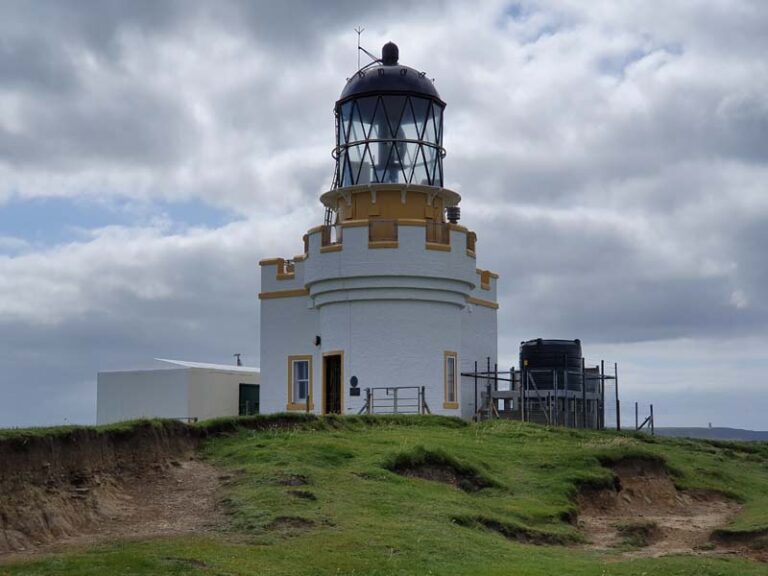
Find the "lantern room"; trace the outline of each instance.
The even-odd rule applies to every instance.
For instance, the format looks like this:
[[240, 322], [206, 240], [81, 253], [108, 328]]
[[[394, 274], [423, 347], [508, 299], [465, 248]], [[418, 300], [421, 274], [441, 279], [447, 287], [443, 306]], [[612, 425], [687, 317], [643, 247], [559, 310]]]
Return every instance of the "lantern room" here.
[[381, 59], [359, 70], [347, 83], [335, 107], [336, 123], [336, 146], [333, 154], [336, 161], [334, 188], [362, 185], [399, 183], [438, 187], [443, 187], [443, 113], [445, 106], [431, 80], [424, 73], [398, 63], [399, 53], [398, 46], [391, 42], [384, 45]]

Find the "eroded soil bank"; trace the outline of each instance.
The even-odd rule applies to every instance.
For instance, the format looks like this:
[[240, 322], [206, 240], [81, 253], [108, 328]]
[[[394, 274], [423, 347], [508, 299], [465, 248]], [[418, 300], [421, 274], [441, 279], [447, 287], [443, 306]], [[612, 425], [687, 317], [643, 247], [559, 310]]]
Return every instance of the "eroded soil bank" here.
[[681, 491], [676, 488], [666, 467], [660, 462], [638, 459], [626, 459], [611, 466], [615, 479], [615, 489], [583, 489], [578, 497], [579, 513], [579, 526], [590, 543], [590, 547], [603, 550], [623, 550], [627, 556], [659, 556], [671, 554], [726, 552], [734, 548], [712, 538], [713, 533], [726, 525], [741, 509], [740, 505], [718, 493], [703, 491]]
[[[190, 459], [199, 441], [188, 426], [173, 421], [160, 424], [148, 423], [105, 432], [94, 429], [76, 429], [55, 435], [9, 437], [0, 442], [0, 554], [32, 550], [51, 542], [67, 540], [97, 531], [101, 536], [108, 537], [118, 531], [127, 535], [133, 533], [143, 517], [158, 527], [187, 523], [198, 529], [198, 522], [185, 522], [183, 513], [171, 522], [170, 512], [175, 502], [183, 497], [191, 506], [211, 492], [210, 472], [204, 464]], [[211, 507], [205, 502], [202, 509]]]

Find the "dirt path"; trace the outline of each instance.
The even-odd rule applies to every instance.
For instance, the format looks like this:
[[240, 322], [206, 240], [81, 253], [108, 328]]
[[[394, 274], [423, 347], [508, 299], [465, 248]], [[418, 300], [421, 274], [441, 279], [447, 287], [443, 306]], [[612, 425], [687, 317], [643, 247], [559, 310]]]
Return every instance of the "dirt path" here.
[[145, 472], [142, 476], [125, 479], [113, 478], [100, 478], [97, 487], [89, 488], [88, 499], [82, 508], [88, 509], [88, 521], [76, 530], [67, 530], [67, 534], [54, 539], [44, 537], [27, 539], [22, 548], [5, 554], [0, 553], [0, 564], [13, 562], [55, 552], [124, 540], [214, 531], [222, 523], [222, 515], [216, 505], [218, 492], [221, 485], [221, 472], [209, 465], [196, 459], [185, 459]]
[[589, 547], [601, 550], [625, 550], [622, 555], [633, 557], [656, 557], [670, 554], [713, 553], [734, 552], [724, 547], [716, 547], [711, 540], [711, 534], [716, 529], [725, 526], [742, 509], [739, 505], [718, 494], [709, 492], [678, 492], [663, 465], [645, 461], [626, 461], [613, 468], [620, 485], [617, 490], [583, 491], [579, 498], [579, 525], [589, 541]]

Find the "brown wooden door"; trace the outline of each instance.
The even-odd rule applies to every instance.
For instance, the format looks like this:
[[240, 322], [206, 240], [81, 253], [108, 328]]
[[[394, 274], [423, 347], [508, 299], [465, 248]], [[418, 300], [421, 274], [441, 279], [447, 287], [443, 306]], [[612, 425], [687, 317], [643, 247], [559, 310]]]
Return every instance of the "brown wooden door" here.
[[341, 414], [342, 404], [341, 359], [341, 355], [331, 355], [323, 357], [323, 366], [324, 374], [323, 378], [324, 386], [324, 403], [323, 412], [327, 414]]

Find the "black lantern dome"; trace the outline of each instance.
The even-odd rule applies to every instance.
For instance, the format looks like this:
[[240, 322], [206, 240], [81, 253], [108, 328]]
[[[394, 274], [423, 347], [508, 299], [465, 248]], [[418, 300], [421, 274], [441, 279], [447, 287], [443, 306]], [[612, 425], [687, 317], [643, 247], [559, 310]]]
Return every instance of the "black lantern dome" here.
[[382, 58], [357, 72], [347, 83], [335, 107], [336, 119], [336, 147], [333, 154], [336, 159], [335, 187], [340, 187], [378, 183], [406, 183], [443, 187], [442, 157], [446, 154], [442, 146], [444, 104], [432, 82], [423, 72], [398, 64], [399, 48], [389, 41], [382, 49]]

